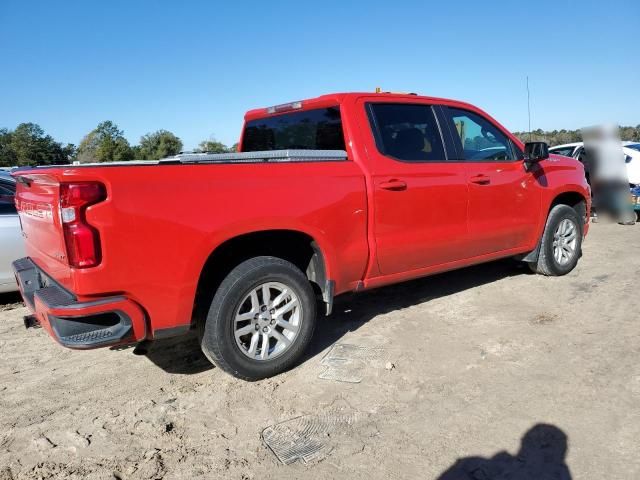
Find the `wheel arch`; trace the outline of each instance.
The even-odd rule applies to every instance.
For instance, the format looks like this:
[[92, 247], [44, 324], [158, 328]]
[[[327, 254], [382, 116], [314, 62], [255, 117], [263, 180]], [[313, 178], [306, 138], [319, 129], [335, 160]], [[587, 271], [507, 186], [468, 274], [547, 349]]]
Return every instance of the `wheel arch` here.
[[[588, 221], [588, 210], [589, 202], [582, 192], [575, 190], [563, 190], [565, 191], [556, 192], [550, 203], [548, 208], [542, 218], [541, 225], [538, 234], [538, 240], [534, 249], [518, 258], [519, 260], [530, 263], [538, 260], [542, 237], [547, 220], [552, 209], [558, 205], [566, 205], [574, 209], [578, 215], [586, 224]], [[579, 227], [583, 228], [583, 224]]]
[[244, 261], [257, 256], [272, 256], [284, 259], [294, 264], [306, 275], [318, 297], [325, 303], [327, 315], [331, 313], [335, 284], [330, 278], [326, 252], [321, 247], [318, 241], [308, 233], [300, 230], [282, 228], [278, 229], [255, 231], [238, 234], [226, 239], [213, 248], [201, 267], [193, 304], [192, 322], [197, 323], [204, 320], [210, 303], [222, 281], [232, 269]]
[[582, 193], [574, 190], [568, 190], [556, 194], [551, 203], [547, 212], [547, 218], [550, 211], [557, 205], [563, 204], [572, 207], [578, 214], [580, 218], [586, 222], [588, 219], [586, 218], [587, 214], [587, 200]]

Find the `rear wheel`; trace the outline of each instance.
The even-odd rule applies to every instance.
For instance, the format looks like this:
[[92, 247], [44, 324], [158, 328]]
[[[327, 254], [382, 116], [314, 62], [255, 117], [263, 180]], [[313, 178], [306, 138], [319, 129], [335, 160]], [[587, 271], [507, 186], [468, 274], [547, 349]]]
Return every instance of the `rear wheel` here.
[[549, 276], [558, 276], [567, 274], [574, 269], [581, 255], [582, 233], [582, 226], [580, 217], [574, 209], [566, 205], [555, 205], [549, 214], [542, 238], [537, 262], [528, 263], [534, 272]]
[[220, 285], [212, 301], [201, 335], [201, 347], [207, 358], [224, 371], [244, 380], [256, 380], [272, 376], [291, 368], [300, 359], [312, 336], [316, 319], [315, 295], [307, 278], [296, 266], [282, 259], [264, 256], [247, 260], [233, 269]]

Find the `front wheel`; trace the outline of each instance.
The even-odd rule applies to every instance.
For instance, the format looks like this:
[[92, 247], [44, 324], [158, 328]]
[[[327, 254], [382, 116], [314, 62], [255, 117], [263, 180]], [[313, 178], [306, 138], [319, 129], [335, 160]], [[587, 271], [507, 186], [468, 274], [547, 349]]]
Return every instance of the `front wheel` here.
[[574, 209], [566, 205], [556, 205], [549, 213], [542, 239], [537, 262], [528, 264], [534, 272], [549, 276], [559, 276], [567, 274], [574, 269], [581, 255], [582, 235], [582, 220]]
[[232, 270], [221, 284], [213, 298], [201, 335], [201, 347], [207, 358], [224, 371], [244, 380], [256, 380], [272, 376], [291, 368], [300, 358], [311, 339], [316, 322], [316, 302], [314, 293], [306, 276], [294, 265], [280, 258], [264, 256], [245, 261]]

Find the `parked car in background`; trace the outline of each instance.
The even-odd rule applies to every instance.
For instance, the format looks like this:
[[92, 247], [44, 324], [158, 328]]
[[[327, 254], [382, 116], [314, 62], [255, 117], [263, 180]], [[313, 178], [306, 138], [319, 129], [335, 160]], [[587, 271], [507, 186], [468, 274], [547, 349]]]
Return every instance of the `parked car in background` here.
[[21, 233], [19, 219], [15, 205], [15, 196], [16, 186], [15, 179], [10, 175], [8, 171], [0, 170], [0, 293], [19, 290], [11, 265], [13, 261], [24, 256], [24, 243]]
[[[623, 142], [623, 151], [627, 157], [627, 165], [628, 171], [630, 170], [634, 171], [630, 174], [630, 178], [633, 175], [635, 182], [629, 182], [635, 185], [640, 185], [640, 142], [635, 141], [633, 142]], [[628, 159], [630, 156], [631, 160]]]
[[[640, 142], [634, 142], [626, 141], [622, 143], [622, 148], [625, 158], [629, 183], [633, 185], [640, 185]], [[559, 145], [549, 148], [549, 152], [559, 155], [575, 158], [584, 164], [584, 142], [576, 142], [574, 143]]]
[[549, 152], [554, 154], [561, 155], [574, 158], [578, 158], [579, 154], [583, 153], [584, 149], [583, 146], [583, 142], [577, 142], [573, 143], [565, 144], [554, 146], [549, 148]]
[[484, 111], [464, 102], [406, 94], [353, 93], [328, 95], [247, 112], [238, 153], [211, 155], [179, 155], [158, 161], [40, 167], [13, 171], [19, 181], [16, 199], [29, 255], [13, 263], [24, 299], [35, 315], [24, 322], [41, 324], [60, 344], [80, 349], [144, 342], [197, 330], [204, 355], [223, 370], [242, 379], [255, 380], [280, 373], [300, 360], [316, 326], [317, 309], [330, 314], [335, 295], [368, 289], [505, 257], [519, 258], [540, 274], [559, 276], [572, 271], [581, 256], [581, 242], [589, 227], [590, 196], [582, 165], [572, 158], [549, 156], [547, 144], [536, 142], [524, 144]]

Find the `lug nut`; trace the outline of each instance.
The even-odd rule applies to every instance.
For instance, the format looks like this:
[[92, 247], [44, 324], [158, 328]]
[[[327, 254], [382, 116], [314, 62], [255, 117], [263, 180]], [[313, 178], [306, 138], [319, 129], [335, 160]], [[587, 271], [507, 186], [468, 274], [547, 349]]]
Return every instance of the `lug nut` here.
[[275, 323], [276, 323], [274, 319], [272, 319], [270, 323], [271, 325], [275, 325]]
[[258, 324], [256, 324], [255, 327], [256, 330], [260, 330], [258, 329], [260, 328]]
[[271, 316], [272, 315], [275, 313], [275, 309], [271, 309], [270, 312]]
[[263, 327], [263, 332], [266, 332], [264, 333], [268, 332], [268, 327], [264, 326], [266, 327]]
[[263, 312], [267, 310], [267, 307], [266, 306], [262, 306], [261, 308], [261, 312], [262, 310]]

